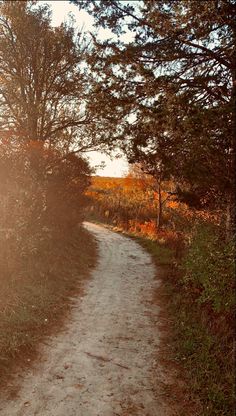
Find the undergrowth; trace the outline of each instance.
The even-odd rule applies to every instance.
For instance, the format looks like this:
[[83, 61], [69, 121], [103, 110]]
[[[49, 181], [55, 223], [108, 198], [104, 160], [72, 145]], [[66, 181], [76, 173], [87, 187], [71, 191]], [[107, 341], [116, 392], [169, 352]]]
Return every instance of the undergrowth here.
[[[218, 230], [214, 227], [201, 224], [195, 231], [191, 244], [184, 251], [180, 257], [176, 258], [173, 248], [166, 246], [167, 259], [172, 267], [172, 273], [166, 273], [163, 281], [168, 300], [167, 304], [172, 324], [172, 352], [173, 356], [181, 366], [185, 368], [189, 391], [193, 398], [200, 402], [198, 414], [202, 416], [234, 416], [235, 402], [235, 367], [234, 346], [235, 278], [235, 265], [234, 246], [232, 242], [227, 244], [220, 236]], [[158, 265], [163, 265], [162, 257], [163, 249], [158, 242], [151, 242], [145, 241], [144, 245], [156, 260]]]
[[234, 332], [235, 295], [235, 250], [233, 242], [228, 243], [222, 238], [219, 228], [208, 225], [201, 224], [196, 228], [192, 242], [181, 262], [181, 279], [176, 288], [175, 309], [181, 305], [181, 312], [176, 326], [178, 335], [177, 344], [180, 354], [180, 358], [185, 360], [185, 364], [191, 374], [193, 389], [201, 398], [204, 410], [203, 416], [233, 415], [235, 403], [235, 387]]

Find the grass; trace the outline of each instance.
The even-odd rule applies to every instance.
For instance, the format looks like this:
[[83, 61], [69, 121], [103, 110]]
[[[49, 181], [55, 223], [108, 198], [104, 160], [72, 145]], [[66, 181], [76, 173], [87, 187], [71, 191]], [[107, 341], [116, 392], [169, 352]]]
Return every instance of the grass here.
[[96, 260], [96, 244], [92, 236], [81, 227], [72, 233], [69, 237], [47, 245], [44, 249], [22, 260], [20, 266], [8, 280], [4, 279], [0, 280], [1, 289], [0, 293], [0, 373], [3, 382], [17, 363], [24, 365], [31, 361], [39, 341], [61, 323], [69, 309], [70, 298], [83, 291], [83, 282], [88, 276]]
[[[170, 330], [165, 340], [172, 348], [165, 353], [179, 366], [179, 370], [183, 369], [189, 397], [194, 407], [193, 415], [210, 416], [233, 416], [235, 407], [235, 372], [233, 307], [228, 308], [229, 301], [225, 301], [225, 310], [218, 311], [214, 310], [216, 293], [219, 289], [219, 295], [222, 300], [221, 286], [217, 289], [217, 281], [212, 281], [212, 298], [209, 302], [209, 285], [207, 285], [207, 302], [201, 301], [202, 291], [197, 287], [193, 287], [186, 282], [182, 265], [186, 256], [176, 259], [173, 249], [166, 247], [162, 247], [159, 243], [142, 239], [141, 243], [150, 253], [158, 266], [169, 265], [169, 267], [161, 277], [163, 282], [162, 295], [165, 303], [164, 307], [169, 317]], [[232, 296], [230, 292], [227, 297], [231, 300]], [[218, 264], [215, 260], [215, 272]], [[171, 388], [167, 394], [172, 395]], [[204, 251], [204, 261], [207, 255]], [[160, 302], [160, 297], [157, 297], [157, 302]], [[182, 414], [188, 414], [186, 409]], [[229, 287], [229, 292], [234, 289]], [[209, 263], [209, 258], [206, 267]]]
[[138, 236], [134, 238], [152, 255], [154, 259], [156, 264], [159, 266], [171, 266], [173, 263], [175, 258], [174, 251], [169, 247], [167, 245], [161, 244], [154, 240], [150, 240], [147, 238]]

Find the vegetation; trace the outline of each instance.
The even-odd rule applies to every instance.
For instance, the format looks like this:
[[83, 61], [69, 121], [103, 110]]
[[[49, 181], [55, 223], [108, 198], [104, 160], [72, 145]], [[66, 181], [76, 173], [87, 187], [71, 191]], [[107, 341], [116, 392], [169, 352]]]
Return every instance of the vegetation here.
[[[191, 0], [142, 0], [138, 2], [113, 0], [70, 0], [94, 16], [94, 27], [111, 29], [111, 39], [99, 40], [95, 31], [86, 37], [69, 22], [52, 28], [49, 6], [39, 1], [0, 1], [0, 176], [0, 229], [1, 295], [0, 300], [2, 369], [23, 346], [32, 344], [37, 336], [32, 327], [43, 328], [51, 313], [74, 286], [74, 276], [80, 268], [83, 275], [94, 251], [94, 244], [80, 227], [88, 199], [92, 204], [87, 210], [90, 217], [101, 220], [146, 239], [146, 246], [161, 265], [171, 264], [176, 272], [166, 282], [166, 289], [171, 294], [169, 305], [175, 323], [174, 328], [176, 353], [188, 372], [191, 389], [201, 402], [203, 416], [230, 415], [233, 407], [232, 387], [233, 381], [233, 316], [235, 309], [234, 297], [235, 197], [235, 104], [236, 36], [234, 0], [213, 0], [198, 2]], [[125, 152], [133, 167], [127, 179], [93, 178], [89, 189], [92, 171], [83, 155], [84, 151], [97, 149], [108, 151], [118, 149]], [[68, 264], [72, 272], [70, 281], [65, 277]], [[75, 259], [75, 244], [79, 248], [80, 258]], [[63, 266], [58, 261], [63, 257]]]
[[[115, 225], [122, 226], [125, 230], [145, 231], [146, 227], [155, 237], [157, 228], [161, 234], [160, 225], [172, 220], [173, 207], [178, 206], [183, 210], [187, 208], [186, 205], [177, 202], [172, 194], [171, 190], [173, 186], [171, 182], [163, 183], [161, 190], [156, 180], [152, 176], [144, 174], [138, 166], [131, 168], [131, 173], [125, 178], [113, 178], [93, 177], [91, 186], [88, 190], [87, 195], [92, 197], [92, 202], [91, 213], [95, 207], [94, 204], [94, 198], [96, 202], [95, 216], [99, 215], [104, 218], [109, 222]], [[161, 215], [160, 212], [160, 205], [161, 207]]]
[[1, 82], [0, 91], [0, 107], [1, 111], [0, 122], [1, 137], [14, 139], [18, 142], [39, 141], [44, 147], [56, 149], [61, 152], [64, 157], [71, 152], [75, 154], [102, 147], [103, 141], [98, 142], [98, 138], [91, 134], [98, 121], [92, 112], [89, 105], [90, 90], [85, 59], [89, 46], [81, 32], [75, 29], [72, 23], [68, 22], [53, 28], [51, 24], [51, 15], [49, 6], [36, 2], [23, 0], [1, 2], [0, 37], [0, 78]]
[[103, 41], [94, 40], [95, 48], [89, 56], [88, 60], [94, 75], [94, 105], [106, 125], [108, 118], [110, 123], [109, 133], [111, 141], [118, 141], [127, 154], [130, 161], [142, 163], [145, 171], [159, 177], [159, 181], [175, 178], [177, 192], [190, 203], [200, 206], [218, 205], [227, 213], [226, 230], [229, 239], [234, 232], [235, 200], [235, 76], [235, 6], [233, 0], [214, 0], [200, 3], [192, 0], [174, 1], [162, 0], [154, 1], [144, 0], [137, 3], [112, 0], [106, 2], [94, 0], [81, 2], [74, 0], [80, 8], [86, 8], [93, 16], [97, 25], [108, 28], [115, 34], [113, 38]]

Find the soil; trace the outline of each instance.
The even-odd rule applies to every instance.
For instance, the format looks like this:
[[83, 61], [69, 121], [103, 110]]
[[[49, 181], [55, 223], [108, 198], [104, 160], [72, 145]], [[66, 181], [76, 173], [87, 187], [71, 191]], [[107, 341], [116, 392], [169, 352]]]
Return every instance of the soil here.
[[159, 307], [153, 301], [153, 293], [157, 291], [161, 283], [156, 276], [156, 269], [149, 254], [135, 241], [97, 225], [85, 222], [85, 227], [94, 234], [99, 246], [99, 260], [90, 280], [86, 285], [84, 295], [73, 299], [72, 312], [59, 334], [49, 337], [46, 343], [40, 347], [40, 357], [14, 381], [21, 386], [13, 400], [3, 392], [0, 401], [0, 416], [88, 416], [172, 416], [177, 414], [164, 402], [162, 390], [158, 386], [165, 381], [165, 372], [157, 358], [161, 336], [157, 323], [160, 312]]

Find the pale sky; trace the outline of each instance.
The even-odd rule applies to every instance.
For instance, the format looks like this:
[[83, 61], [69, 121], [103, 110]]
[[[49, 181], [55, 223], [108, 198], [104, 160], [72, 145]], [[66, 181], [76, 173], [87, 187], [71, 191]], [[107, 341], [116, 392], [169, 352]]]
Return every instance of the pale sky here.
[[[84, 27], [84, 31], [85, 30], [91, 31], [93, 27], [93, 18], [85, 11], [79, 11], [78, 7], [74, 5], [69, 3], [69, 1], [43, 1], [41, 2], [49, 4], [52, 10], [52, 25], [55, 26], [60, 25], [64, 21], [68, 19], [68, 14], [71, 12], [76, 20], [76, 25], [79, 27]], [[96, 169], [96, 174], [101, 176], [105, 176], [120, 177], [125, 175], [128, 171], [128, 164], [125, 157], [119, 158], [120, 159], [113, 158], [113, 160], [109, 157], [99, 152], [90, 152], [86, 155], [88, 158], [91, 166], [94, 167], [101, 164], [103, 162], [105, 162], [105, 169]], [[100, 29], [98, 36], [102, 39], [112, 37], [112, 32], [107, 29]], [[130, 36], [132, 37], [132, 33]]]

